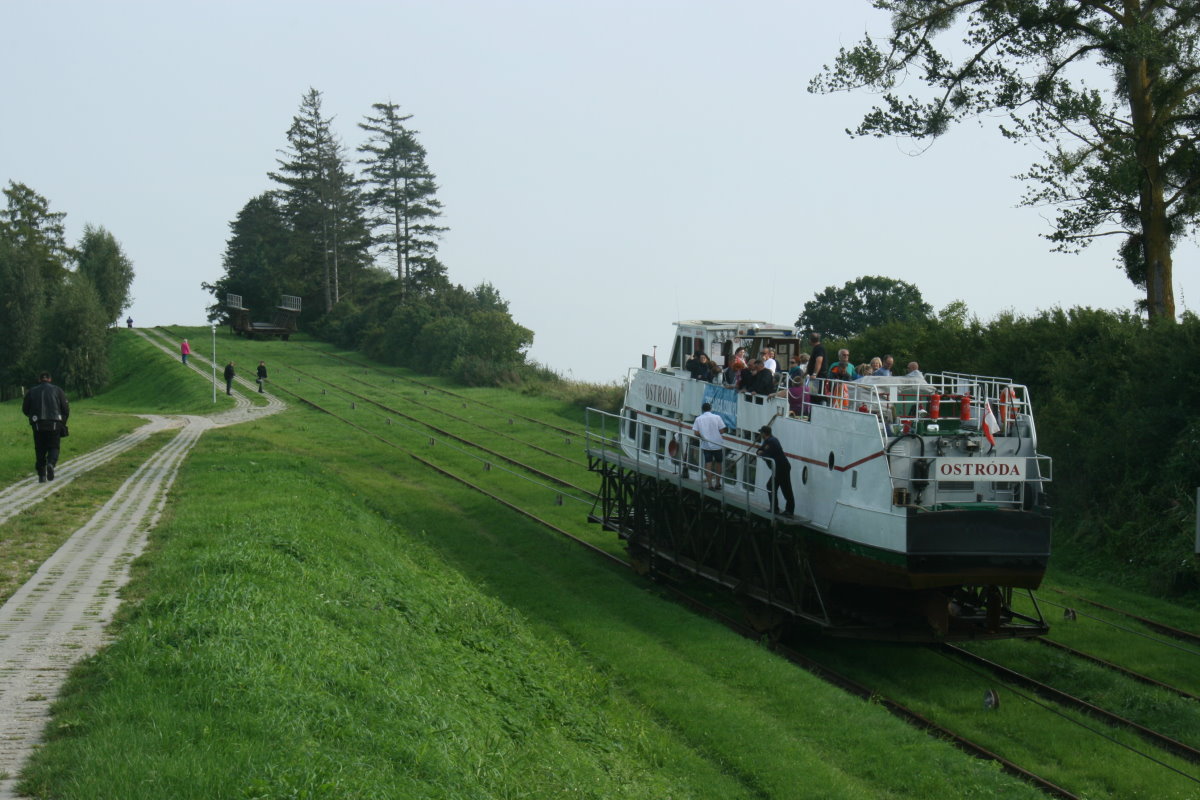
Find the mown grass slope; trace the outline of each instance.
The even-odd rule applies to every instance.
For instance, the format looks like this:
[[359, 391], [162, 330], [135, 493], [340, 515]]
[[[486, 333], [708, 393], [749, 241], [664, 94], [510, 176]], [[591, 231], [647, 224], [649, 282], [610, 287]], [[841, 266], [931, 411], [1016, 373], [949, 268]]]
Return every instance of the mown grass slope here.
[[[37, 797], [206, 798], [765, 798], [1036, 797], [1038, 792], [896, 721], [880, 707], [851, 698], [663, 598], [641, 579], [555, 537], [544, 528], [425, 468], [408, 453], [428, 441], [359, 408], [359, 418], [379, 433], [370, 435], [295, 402], [285, 414], [205, 434], [186, 464], [147, 554], [138, 561], [112, 645], [76, 670], [54, 710], [47, 741], [26, 772], [21, 788]], [[348, 410], [349, 401], [287, 366], [324, 371], [331, 384], [348, 385], [354, 369], [327, 367], [293, 343], [223, 340], [222, 351], [243, 364], [267, 359], [275, 386]], [[544, 501], [547, 515], [582, 529], [586, 508]], [[574, 416], [489, 392], [479, 396], [566, 422]], [[510, 497], [522, 502], [546, 490], [512, 479]], [[160, 374], [172, 361], [147, 359], [145, 369]], [[141, 371], [129, 376], [133, 396]]]
[[[80, 399], [67, 395], [71, 405], [70, 436], [61, 443], [60, 462], [90, 451], [145, 423], [135, 413], [210, 413], [213, 409], [211, 386], [183, 367], [179, 361], [172, 363], [163, 353], [137, 334], [126, 329], [111, 329], [110, 334], [110, 381], [104, 392], [96, 398]], [[21, 399], [0, 403], [0, 483], [6, 484], [34, 474], [34, 454], [32, 436], [27, 420], [21, 412]], [[216, 408], [229, 408], [233, 402], [221, 393]], [[30, 385], [36, 382], [37, 376], [31, 375]]]

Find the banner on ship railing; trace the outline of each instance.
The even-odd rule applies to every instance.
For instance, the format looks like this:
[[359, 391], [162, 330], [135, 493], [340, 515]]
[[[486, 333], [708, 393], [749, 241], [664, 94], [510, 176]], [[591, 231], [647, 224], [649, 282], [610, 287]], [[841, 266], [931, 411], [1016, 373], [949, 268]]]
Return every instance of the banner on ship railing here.
[[732, 430], [737, 429], [737, 394], [735, 390], [718, 386], [708, 385], [705, 389], [703, 402], [711, 404], [713, 412], [718, 414], [722, 419], [727, 429]]
[[934, 473], [937, 480], [943, 481], [1010, 482], [1022, 482], [1027, 480], [1027, 459], [1023, 458], [940, 458], [935, 461]]

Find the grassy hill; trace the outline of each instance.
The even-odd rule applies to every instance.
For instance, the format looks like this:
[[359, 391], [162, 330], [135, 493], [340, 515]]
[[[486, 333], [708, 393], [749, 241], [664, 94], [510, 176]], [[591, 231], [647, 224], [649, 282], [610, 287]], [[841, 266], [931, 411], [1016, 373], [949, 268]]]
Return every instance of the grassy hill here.
[[[134, 574], [112, 645], [74, 671], [21, 790], [46, 798], [829, 798], [1036, 797], [1037, 791], [898, 722], [879, 706], [854, 699], [664, 599], [639, 578], [561, 540], [543, 527], [424, 467], [413, 455], [436, 447], [452, 468], [483, 480], [480, 462], [396, 414], [438, 404], [461, 418], [490, 413], [498, 429], [518, 431], [519, 413], [578, 429], [579, 412], [564, 403], [488, 390], [460, 390], [472, 402], [452, 400], [433, 388], [397, 389], [410, 374], [394, 368], [378, 374], [330, 357], [330, 348], [304, 342], [249, 342], [221, 335], [220, 357], [248, 366], [266, 360], [274, 389], [292, 405], [284, 414], [204, 434], [176, 482], [172, 500]], [[211, 386], [164, 357], [124, 338], [118, 348], [114, 388], [86, 408], [94, 414], [135, 410], [144, 396], [156, 411], [211, 408]], [[489, 466], [514, 503], [535, 504], [555, 523], [585, 532], [587, 505], [536, 482], [504, 475]], [[372, 410], [337, 387], [387, 399], [394, 412]], [[552, 432], [543, 440], [579, 457], [580, 441]], [[355, 428], [296, 400], [293, 391], [355, 422]], [[584, 469], [572, 479], [592, 486]]]

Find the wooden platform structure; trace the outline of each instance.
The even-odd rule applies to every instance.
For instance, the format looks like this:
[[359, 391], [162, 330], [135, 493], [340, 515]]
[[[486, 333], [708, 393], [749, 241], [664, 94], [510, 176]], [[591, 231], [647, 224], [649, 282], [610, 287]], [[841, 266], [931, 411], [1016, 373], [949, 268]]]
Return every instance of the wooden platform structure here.
[[291, 334], [297, 330], [297, 324], [301, 309], [301, 297], [282, 294], [280, 305], [276, 306], [271, 322], [251, 321], [251, 311], [243, 305], [242, 295], [229, 293], [226, 297], [225, 307], [228, 314], [232, 332], [250, 339], [258, 337], [267, 338], [278, 336], [284, 341], [288, 340]]

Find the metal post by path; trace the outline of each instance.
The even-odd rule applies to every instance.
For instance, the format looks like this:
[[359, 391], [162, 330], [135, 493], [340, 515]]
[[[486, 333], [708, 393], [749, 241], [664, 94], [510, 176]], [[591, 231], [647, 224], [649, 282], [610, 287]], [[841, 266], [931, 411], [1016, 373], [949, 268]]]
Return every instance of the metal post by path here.
[[211, 358], [212, 369], [213, 403], [216, 404], [216, 395], [217, 381], [216, 368], [217, 362], [215, 333], [216, 331], [216, 324], [211, 324], [212, 336], [212, 360]]

